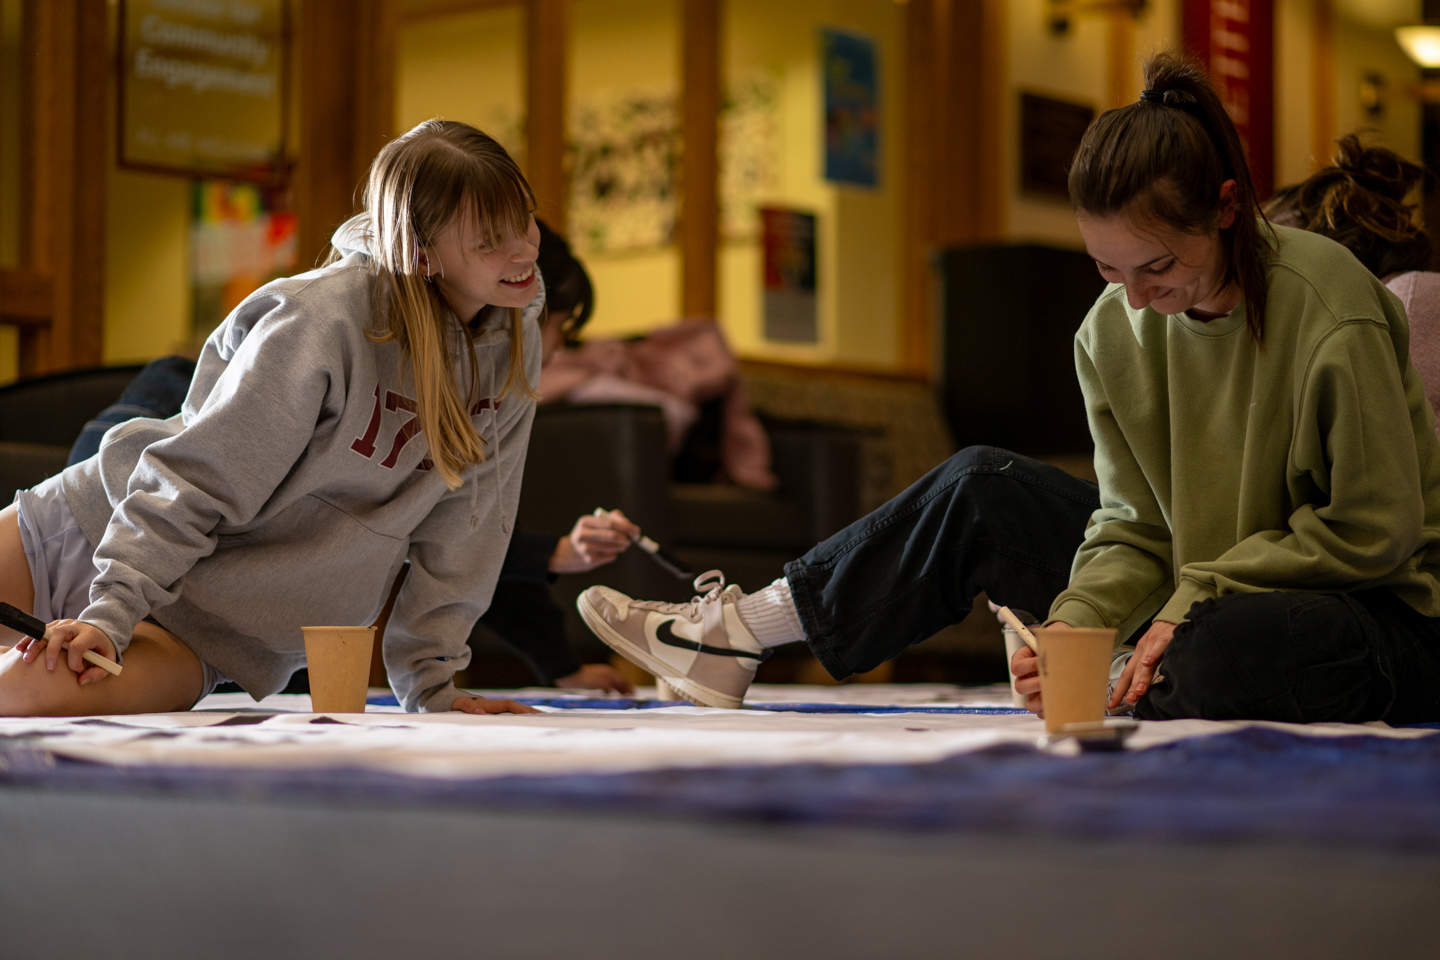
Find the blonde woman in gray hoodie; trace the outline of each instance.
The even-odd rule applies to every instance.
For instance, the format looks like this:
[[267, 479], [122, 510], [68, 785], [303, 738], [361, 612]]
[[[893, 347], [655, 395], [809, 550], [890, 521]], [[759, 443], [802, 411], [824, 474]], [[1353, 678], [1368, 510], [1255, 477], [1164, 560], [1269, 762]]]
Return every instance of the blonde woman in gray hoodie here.
[[[184, 710], [228, 678], [259, 699], [282, 688], [304, 663], [302, 624], [371, 624], [403, 562], [412, 564], [388, 625], [383, 657], [396, 692], [407, 711], [529, 712], [522, 704], [467, 696], [453, 686], [453, 674], [468, 663], [467, 635], [489, 603], [514, 523], [541, 359], [539, 319], [544, 303], [532, 193], [516, 164], [492, 138], [462, 123], [428, 120], [386, 146], [371, 165], [362, 213], [336, 231], [325, 267], [266, 285], [243, 301], [207, 341], [181, 414], [165, 420], [134, 419], [109, 430], [97, 455], [24, 492], [0, 514], [0, 598], [50, 623], [49, 643], [0, 634], [0, 709], [3, 715], [79, 715]], [[86, 649], [125, 663], [115, 677], [81, 660]]]

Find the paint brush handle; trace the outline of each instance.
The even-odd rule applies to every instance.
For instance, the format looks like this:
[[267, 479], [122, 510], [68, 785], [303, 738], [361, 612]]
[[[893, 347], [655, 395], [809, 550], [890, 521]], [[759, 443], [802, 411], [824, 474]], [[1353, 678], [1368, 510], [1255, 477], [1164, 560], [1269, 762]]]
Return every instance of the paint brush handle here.
[[1032, 650], [1038, 653], [1037, 641], [1033, 634], [1007, 606], [1000, 606], [997, 611], [998, 615]]
[[[48, 642], [47, 625], [37, 618], [7, 603], [0, 603], [0, 625], [40, 641]], [[87, 650], [82, 653], [82, 659], [91, 664], [100, 667], [113, 675], [119, 675], [123, 669], [121, 665], [93, 651]]]
[[[659, 565], [678, 578], [685, 579], [693, 578], [694, 574], [683, 561], [666, 551], [661, 545], [651, 538], [644, 536], [643, 532], [631, 538], [632, 542], [649, 555]], [[602, 508], [596, 508], [593, 515], [598, 517], [606, 515], [607, 511]]]

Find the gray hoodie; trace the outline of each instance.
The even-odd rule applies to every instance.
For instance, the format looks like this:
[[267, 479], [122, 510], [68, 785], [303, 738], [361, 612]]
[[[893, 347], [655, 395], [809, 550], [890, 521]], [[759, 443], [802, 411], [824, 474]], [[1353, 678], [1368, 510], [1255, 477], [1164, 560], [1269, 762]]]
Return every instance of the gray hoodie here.
[[[513, 527], [535, 402], [513, 394], [497, 400], [509, 363], [509, 336], [504, 324], [492, 322], [472, 341], [481, 374], [472, 420], [485, 441], [486, 461], [464, 471], [462, 486], [450, 492], [431, 465], [413, 412], [416, 395], [410, 361], [395, 342], [372, 343], [376, 307], [364, 240], [352, 220], [335, 235], [344, 259], [331, 266], [268, 284], [245, 299], [207, 340], [181, 413], [167, 420], [133, 419], [108, 431], [98, 455], [66, 470], [61, 479], [71, 511], [95, 550], [98, 575], [81, 618], [102, 628], [123, 653], [138, 622], [149, 616], [258, 699], [280, 690], [305, 659], [301, 626], [373, 623], [404, 560], [412, 566], [388, 624], [383, 655], [395, 692], [407, 710], [446, 711], [458, 695], [451, 676], [469, 662], [468, 634], [488, 607]], [[539, 382], [541, 293], [524, 310], [526, 374], [532, 386]], [[468, 361], [456, 370], [463, 392], [469, 379]]]

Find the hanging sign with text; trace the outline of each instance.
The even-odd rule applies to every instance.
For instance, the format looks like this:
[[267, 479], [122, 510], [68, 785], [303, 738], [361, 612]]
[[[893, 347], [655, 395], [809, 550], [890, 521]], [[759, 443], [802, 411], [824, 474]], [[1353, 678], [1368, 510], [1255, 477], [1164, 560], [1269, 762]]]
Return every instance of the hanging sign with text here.
[[122, 0], [119, 84], [120, 158], [121, 165], [196, 176], [272, 181], [283, 177], [285, 152], [286, 0]]
[[1262, 199], [1270, 196], [1274, 186], [1274, 19], [1273, 0], [1183, 0], [1185, 46], [1200, 55], [1245, 144], [1257, 193]]

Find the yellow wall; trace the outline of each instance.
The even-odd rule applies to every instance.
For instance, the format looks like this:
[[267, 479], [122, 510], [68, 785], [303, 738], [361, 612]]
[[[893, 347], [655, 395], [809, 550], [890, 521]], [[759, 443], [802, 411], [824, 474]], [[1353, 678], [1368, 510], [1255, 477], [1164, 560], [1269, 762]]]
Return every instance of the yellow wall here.
[[[1322, 94], [1333, 103], [1336, 135], [1362, 130], [1369, 142], [1380, 143], [1412, 159], [1420, 160], [1420, 106], [1407, 89], [1420, 78], [1420, 72], [1393, 40], [1393, 27], [1421, 21], [1420, 0], [1337, 0], [1335, 5], [1333, 85]], [[1330, 160], [1328, 150], [1316, 158], [1314, 115], [1315, 95], [1315, 42], [1312, 0], [1278, 0], [1276, 7], [1276, 183], [1283, 186], [1303, 179]], [[1375, 119], [1364, 114], [1358, 95], [1362, 76], [1374, 71], [1386, 78], [1386, 105], [1383, 115]]]
[[[892, 368], [897, 360], [897, 246], [899, 219], [894, 148], [899, 108], [900, 6], [871, 0], [731, 0], [725, 6], [725, 72], [735, 78], [764, 73], [776, 79], [779, 96], [775, 152], [778, 169], [773, 192], [761, 201], [797, 207], [819, 215], [819, 344], [814, 346], [768, 344], [762, 337], [760, 307], [760, 260], [755, 239], [730, 241], [720, 251], [719, 318], [737, 352], [747, 356]], [[403, 126], [440, 113], [485, 127], [490, 118], [523, 112], [523, 23], [518, 8], [502, 9], [412, 22], [402, 31], [399, 102]], [[612, 90], [671, 96], [679, 92], [679, 21], [675, 0], [575, 0], [572, 10], [572, 54], [569, 91], [571, 103]], [[822, 25], [844, 28], [871, 36], [877, 41], [882, 98], [881, 186], [875, 190], [836, 186], [822, 180], [819, 29]], [[591, 336], [635, 334], [677, 320], [680, 312], [680, 262], [675, 246], [657, 249], [584, 255], [597, 290], [597, 310], [586, 332]]]
[[1317, 168], [1313, 155], [1313, 135], [1314, 85], [1312, 74], [1315, 68], [1313, 30], [1313, 0], [1275, 0], [1275, 125], [1275, 182], [1277, 186], [1287, 185], [1304, 179]]
[[[1422, 22], [1422, 0], [1339, 0], [1336, 5], [1336, 66], [1337, 132], [1369, 131], [1368, 139], [1382, 144], [1408, 157], [1420, 159], [1421, 105], [1408, 90], [1420, 80], [1420, 69], [1405, 54], [1394, 39], [1394, 26]], [[1385, 109], [1379, 118], [1366, 115], [1361, 105], [1359, 92], [1362, 76], [1374, 72], [1385, 78]]]
[[185, 347], [190, 338], [191, 320], [189, 270], [191, 181], [178, 177], [112, 169], [108, 182], [107, 212], [104, 363], [111, 364], [143, 362]]
[[[817, 214], [818, 345], [775, 344], [764, 340], [761, 307], [761, 261], [757, 240], [733, 241], [722, 247], [719, 314], [726, 333], [737, 353], [754, 358], [892, 369], [898, 363], [899, 239], [901, 211], [898, 188], [903, 10], [896, 4], [859, 0], [794, 0], [780, 5], [770, 0], [731, 0], [726, 4], [725, 71], [733, 79], [764, 72], [778, 79], [777, 154], [779, 172], [773, 195], [761, 201], [806, 210]], [[829, 26], [862, 34], [876, 41], [880, 104], [879, 185], [874, 189], [829, 183], [823, 179], [823, 90], [821, 81], [819, 29]]]
[[422, 20], [405, 25], [399, 38], [397, 106], [399, 130], [405, 130], [427, 119], [438, 117], [470, 123], [495, 137], [523, 162], [523, 134], [519, 126], [524, 113], [523, 70], [523, 41], [524, 21], [520, 5], [477, 12]]
[[[108, 181], [105, 274], [104, 364], [140, 363], [185, 347], [190, 335], [190, 292], [188, 270], [190, 214], [190, 187], [187, 179], [119, 170], [112, 166]], [[0, 384], [16, 378], [18, 338], [14, 327], [0, 327]]]
[[[679, 89], [679, 8], [673, 0], [574, 0], [572, 8], [572, 52], [568, 88], [569, 103], [612, 90], [637, 90], [656, 95], [676, 95]], [[583, 258], [596, 289], [596, 310], [585, 331], [591, 336], [628, 335], [674, 322], [679, 316], [681, 300], [680, 261], [677, 247], [603, 254], [587, 253]]]

